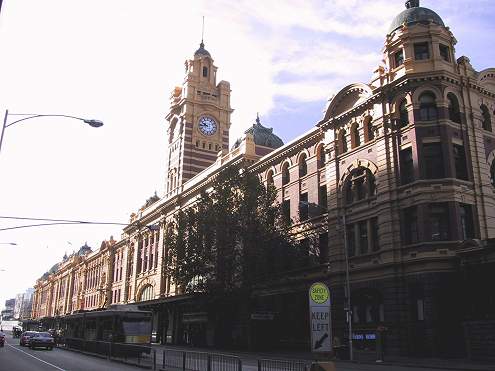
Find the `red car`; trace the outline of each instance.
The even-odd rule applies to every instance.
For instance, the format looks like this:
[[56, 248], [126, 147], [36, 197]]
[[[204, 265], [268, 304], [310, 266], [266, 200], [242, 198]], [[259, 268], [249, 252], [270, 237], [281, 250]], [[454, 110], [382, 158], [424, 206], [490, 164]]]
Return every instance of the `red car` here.
[[20, 343], [19, 341], [20, 346], [29, 346], [29, 342], [31, 337], [35, 335], [38, 332], [34, 331], [27, 331], [23, 333], [22, 333], [20, 337]]

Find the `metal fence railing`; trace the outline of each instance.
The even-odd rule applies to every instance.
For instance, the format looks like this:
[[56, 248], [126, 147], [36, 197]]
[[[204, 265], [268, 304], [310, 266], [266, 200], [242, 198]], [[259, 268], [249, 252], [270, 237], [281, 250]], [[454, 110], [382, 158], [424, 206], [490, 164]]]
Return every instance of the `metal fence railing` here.
[[310, 371], [310, 365], [304, 362], [299, 361], [279, 360], [274, 360], [262, 359], [258, 361], [258, 371]]
[[178, 350], [165, 349], [163, 352], [162, 366], [162, 370], [167, 371], [242, 371], [242, 362], [240, 358], [233, 356], [219, 354], [199, 352], [182, 351]]

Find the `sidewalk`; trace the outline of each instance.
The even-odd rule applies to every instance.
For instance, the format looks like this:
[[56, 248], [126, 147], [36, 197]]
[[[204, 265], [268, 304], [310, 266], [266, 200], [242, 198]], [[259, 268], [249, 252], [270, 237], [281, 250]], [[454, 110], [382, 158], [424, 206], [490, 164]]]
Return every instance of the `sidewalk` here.
[[[384, 362], [378, 363], [373, 359], [360, 359], [353, 361], [334, 359], [336, 366], [350, 364], [361, 364], [381, 366], [396, 366], [416, 368], [424, 368], [444, 370], [473, 371], [495, 371], [495, 364], [493, 363], [472, 361], [467, 359], [448, 359], [426, 358], [415, 358], [387, 356]], [[244, 365], [249, 366], [256, 366], [258, 359], [270, 359], [289, 360], [304, 361], [310, 363], [319, 360], [328, 360], [320, 355], [316, 355], [308, 352], [255, 352], [231, 350], [226, 350], [206, 348], [196, 348], [170, 345], [166, 346], [153, 344], [153, 348], [157, 350], [157, 363], [161, 365], [162, 357], [162, 350], [166, 348], [176, 350], [196, 352], [216, 353], [235, 356], [241, 359]]]

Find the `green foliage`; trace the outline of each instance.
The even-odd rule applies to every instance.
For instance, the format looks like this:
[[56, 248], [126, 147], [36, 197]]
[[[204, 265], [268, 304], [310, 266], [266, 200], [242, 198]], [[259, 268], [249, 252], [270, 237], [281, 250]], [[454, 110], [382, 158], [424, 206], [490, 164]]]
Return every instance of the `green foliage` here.
[[277, 192], [273, 186], [266, 188], [257, 176], [242, 168], [230, 167], [218, 175], [211, 190], [203, 192], [195, 204], [184, 211], [178, 212], [170, 224], [165, 237], [168, 273], [176, 283], [188, 292], [204, 292], [220, 294], [249, 289], [279, 274], [285, 270], [296, 268], [301, 259], [301, 252], [289, 233], [289, 224], [282, 216], [281, 206], [275, 202]]

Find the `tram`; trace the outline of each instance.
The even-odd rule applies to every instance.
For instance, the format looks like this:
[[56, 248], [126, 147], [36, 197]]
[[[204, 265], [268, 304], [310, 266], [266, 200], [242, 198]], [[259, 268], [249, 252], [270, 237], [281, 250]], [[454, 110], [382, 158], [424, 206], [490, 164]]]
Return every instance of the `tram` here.
[[60, 328], [62, 337], [66, 339], [78, 339], [88, 341], [100, 341], [125, 344], [150, 345], [151, 341], [152, 317], [152, 312], [140, 310], [135, 306], [121, 305], [104, 310], [80, 313], [65, 316], [61, 318], [61, 324]]
[[43, 329], [42, 326], [41, 322], [37, 320], [22, 320], [22, 326], [21, 324], [22, 330], [23, 331], [40, 331], [40, 329]]

